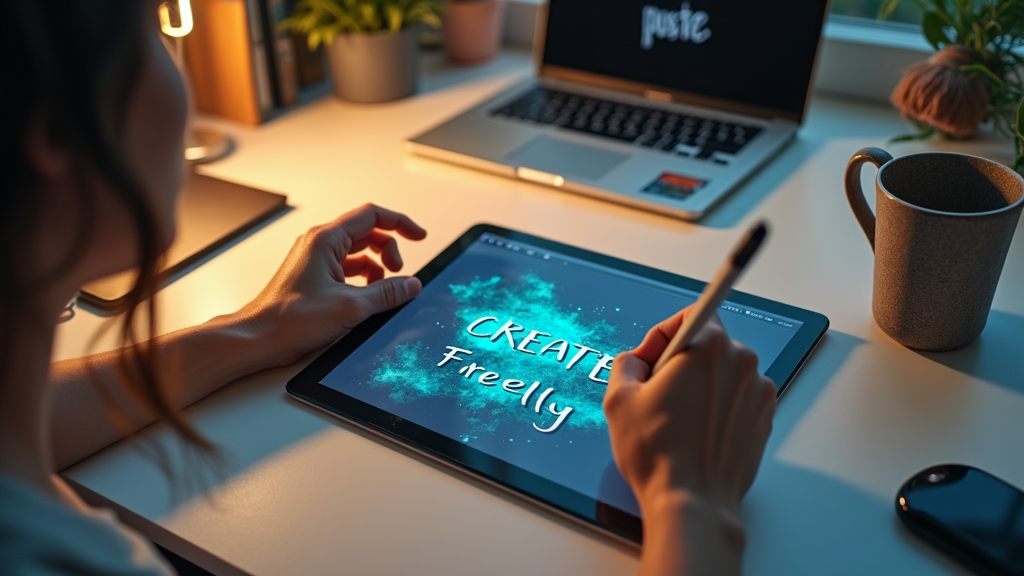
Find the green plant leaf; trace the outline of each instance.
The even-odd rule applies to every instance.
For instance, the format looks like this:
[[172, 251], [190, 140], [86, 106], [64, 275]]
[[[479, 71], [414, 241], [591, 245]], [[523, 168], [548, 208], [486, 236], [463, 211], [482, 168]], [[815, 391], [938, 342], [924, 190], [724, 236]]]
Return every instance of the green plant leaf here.
[[388, 30], [394, 33], [421, 22], [436, 27], [440, 25], [441, 4], [436, 0], [297, 0], [291, 16], [280, 23], [279, 27], [306, 35], [311, 47], [331, 43], [339, 33], [362, 33]]
[[442, 9], [439, 3], [429, 0], [412, 0], [405, 15], [405, 25], [410, 25], [420, 22], [424, 23], [434, 28], [439, 28], [441, 24], [439, 16]]
[[388, 28], [392, 34], [396, 34], [402, 30], [404, 17], [400, 6], [385, 6], [388, 24]]
[[885, 0], [881, 5], [878, 12], [877, 19], [888, 19], [892, 14], [898, 6], [901, 0]]
[[925, 137], [920, 134], [906, 134], [902, 135], [893, 137], [888, 141], [890, 144], [911, 141], [917, 141], [927, 139], [927, 137]]
[[1004, 85], [1004, 81], [992, 72], [989, 68], [982, 64], [978, 63], [976, 64], [962, 65], [959, 70], [969, 73], [977, 74], [983, 77], [990, 88], [997, 87], [1001, 87]]
[[1024, 143], [1024, 99], [1022, 99], [1017, 106], [1016, 111], [1016, 115], [1015, 128], [1018, 141]]
[[946, 1], [942, 0], [919, 0], [918, 4], [922, 14], [932, 11], [934, 11], [946, 25], [956, 27], [956, 21], [947, 9]]
[[924, 13], [922, 21], [922, 32], [925, 38], [936, 50], [940, 50], [944, 46], [955, 43], [948, 37], [945, 30], [946, 24], [935, 11]]

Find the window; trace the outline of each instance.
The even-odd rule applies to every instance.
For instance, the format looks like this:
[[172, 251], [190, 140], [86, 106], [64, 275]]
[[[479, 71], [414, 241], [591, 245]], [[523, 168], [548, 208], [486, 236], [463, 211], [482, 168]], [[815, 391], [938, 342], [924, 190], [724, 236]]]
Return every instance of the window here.
[[[840, 16], [876, 20], [883, 0], [833, 0], [831, 12], [835, 16]], [[885, 21], [895, 23], [914, 25], [920, 24], [921, 13], [916, 3], [910, 0], [902, 0], [894, 11]]]

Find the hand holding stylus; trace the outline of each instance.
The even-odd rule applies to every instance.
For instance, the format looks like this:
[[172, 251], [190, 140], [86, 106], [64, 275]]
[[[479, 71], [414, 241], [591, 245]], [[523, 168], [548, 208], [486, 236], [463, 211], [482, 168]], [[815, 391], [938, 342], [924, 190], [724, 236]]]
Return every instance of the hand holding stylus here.
[[739, 574], [745, 538], [738, 507], [754, 479], [773, 423], [776, 386], [757, 372], [757, 355], [745, 346], [730, 341], [720, 323], [707, 322], [683, 353], [676, 354], [653, 376], [650, 368], [695, 310], [691, 306], [650, 330], [640, 347], [616, 356], [604, 402], [615, 463], [638, 499], [643, 521], [644, 538], [640, 576], [667, 574]]
[[694, 312], [686, 317], [687, 319], [672, 339], [653, 367], [654, 372], [659, 371], [672, 356], [686, 349], [693, 338], [708, 320], [716, 315], [719, 308], [732, 289], [732, 287], [759, 249], [767, 235], [767, 225], [761, 220], [751, 228], [723, 264], [714, 278], [707, 286], [694, 305]]
[[[739, 503], [753, 482], [771, 429], [777, 389], [771, 380], [759, 375], [757, 354], [741, 344], [730, 341], [720, 322], [710, 322], [728, 289], [753, 253], [736, 252], [697, 302], [651, 329], [638, 347], [615, 358], [604, 403], [616, 464], [636, 495], [645, 526], [640, 574], [739, 574], [745, 535], [739, 516]], [[749, 234], [743, 245], [750, 246]]]

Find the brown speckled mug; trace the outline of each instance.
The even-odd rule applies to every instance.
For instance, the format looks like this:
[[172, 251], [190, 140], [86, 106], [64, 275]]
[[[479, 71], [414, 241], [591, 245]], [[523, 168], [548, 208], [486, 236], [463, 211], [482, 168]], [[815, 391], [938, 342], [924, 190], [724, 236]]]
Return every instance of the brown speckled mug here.
[[[845, 176], [847, 198], [875, 253], [872, 311], [877, 324], [886, 334], [907, 347], [931, 351], [952, 350], [971, 343], [984, 329], [1001, 271], [1024, 204], [1024, 181], [1016, 172], [1000, 164], [981, 158], [963, 154], [934, 152], [913, 154], [897, 158], [878, 148], [866, 148], [857, 152], [848, 163]], [[876, 179], [876, 214], [872, 213], [860, 185], [861, 165], [870, 162], [879, 167]]]

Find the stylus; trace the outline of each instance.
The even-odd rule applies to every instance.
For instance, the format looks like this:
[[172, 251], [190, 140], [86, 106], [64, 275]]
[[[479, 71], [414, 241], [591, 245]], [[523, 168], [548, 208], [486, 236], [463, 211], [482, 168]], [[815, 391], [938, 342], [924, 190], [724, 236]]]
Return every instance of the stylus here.
[[732, 287], [758, 250], [767, 236], [768, 229], [765, 221], [759, 221], [748, 232], [723, 264], [714, 278], [706, 287], [694, 305], [694, 309], [687, 317], [655, 364], [652, 373], [658, 372], [671, 357], [685, 350], [699, 331], [710, 318], [716, 314], [723, 301], [731, 291]]

